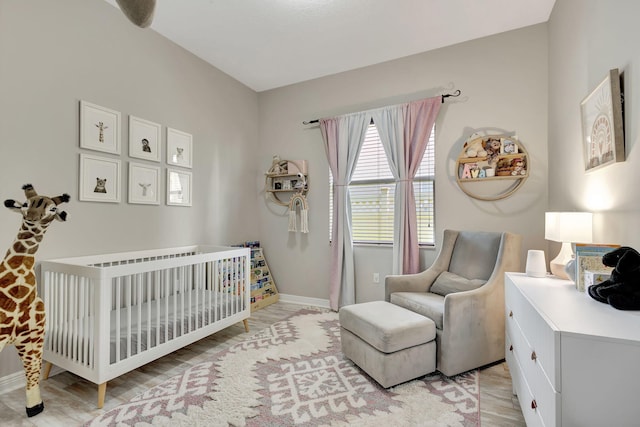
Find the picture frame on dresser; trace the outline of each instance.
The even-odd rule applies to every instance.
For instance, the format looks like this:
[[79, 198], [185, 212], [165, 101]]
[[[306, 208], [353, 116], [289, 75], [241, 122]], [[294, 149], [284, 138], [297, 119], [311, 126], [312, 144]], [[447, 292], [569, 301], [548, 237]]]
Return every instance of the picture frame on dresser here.
[[581, 292], [586, 292], [586, 287], [585, 274], [587, 271], [596, 272], [609, 272], [614, 268], [605, 266], [602, 262], [602, 256], [607, 253], [615, 249], [620, 247], [620, 245], [612, 244], [589, 244], [575, 243], [575, 266], [576, 270], [575, 275], [575, 279], [576, 289]]

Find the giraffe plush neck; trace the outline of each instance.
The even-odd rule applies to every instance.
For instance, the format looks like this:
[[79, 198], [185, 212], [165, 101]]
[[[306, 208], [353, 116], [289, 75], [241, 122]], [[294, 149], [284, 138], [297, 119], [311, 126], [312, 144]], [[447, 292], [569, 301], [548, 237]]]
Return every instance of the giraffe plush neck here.
[[34, 272], [35, 256], [46, 230], [53, 220], [66, 221], [66, 213], [57, 209], [58, 204], [69, 201], [69, 194], [53, 197], [39, 196], [30, 183], [22, 187], [28, 200], [22, 204], [10, 199], [4, 201], [5, 207], [22, 215], [22, 224], [17, 236], [0, 265], [0, 352], [8, 343], [15, 346], [22, 361], [27, 379], [26, 393], [27, 397], [26, 411], [29, 417], [39, 414], [44, 408], [39, 389], [39, 382], [42, 363], [42, 352], [44, 341], [45, 314], [43, 301], [37, 296], [36, 279]]

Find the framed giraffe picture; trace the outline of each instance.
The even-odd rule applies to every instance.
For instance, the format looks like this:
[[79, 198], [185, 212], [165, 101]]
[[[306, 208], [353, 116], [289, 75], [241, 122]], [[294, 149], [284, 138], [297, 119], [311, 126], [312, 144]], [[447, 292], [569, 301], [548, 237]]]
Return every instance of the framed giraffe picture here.
[[121, 114], [117, 111], [104, 107], [81, 100], [80, 103], [80, 147], [82, 148], [116, 154], [120, 154]]
[[128, 202], [131, 204], [142, 204], [159, 205], [160, 201], [159, 193], [160, 183], [160, 167], [137, 163], [129, 162], [128, 191]]
[[172, 128], [167, 128], [167, 164], [172, 165], [189, 168], [192, 168], [192, 135]]
[[120, 160], [112, 158], [96, 156], [82, 153], [80, 156], [79, 200], [84, 201], [120, 203]]

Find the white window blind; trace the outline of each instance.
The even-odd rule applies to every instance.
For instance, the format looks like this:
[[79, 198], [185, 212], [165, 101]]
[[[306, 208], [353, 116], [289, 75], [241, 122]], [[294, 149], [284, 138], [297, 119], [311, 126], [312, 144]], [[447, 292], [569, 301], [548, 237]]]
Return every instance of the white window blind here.
[[[368, 128], [349, 189], [351, 198], [352, 218], [353, 243], [392, 244], [393, 240], [395, 183], [381, 142], [375, 125], [371, 124]], [[425, 245], [434, 245], [434, 151], [435, 143], [433, 130], [430, 140], [422, 160], [414, 181], [414, 187], [418, 225], [419, 243]], [[333, 199], [334, 195], [330, 194], [330, 234], [332, 225]], [[333, 187], [330, 182], [331, 194]]]

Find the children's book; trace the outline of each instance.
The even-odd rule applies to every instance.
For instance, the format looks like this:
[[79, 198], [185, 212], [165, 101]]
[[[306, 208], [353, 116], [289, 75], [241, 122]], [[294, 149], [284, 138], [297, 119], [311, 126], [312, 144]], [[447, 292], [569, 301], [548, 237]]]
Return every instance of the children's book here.
[[581, 292], [585, 292], [585, 277], [584, 275], [586, 271], [595, 272], [605, 272], [609, 273], [614, 268], [605, 266], [602, 262], [603, 255], [620, 247], [620, 245], [606, 244], [588, 244], [576, 243], [575, 254], [576, 252], [576, 260], [575, 264], [576, 270], [575, 278], [576, 288]]

